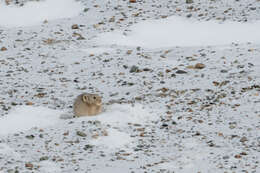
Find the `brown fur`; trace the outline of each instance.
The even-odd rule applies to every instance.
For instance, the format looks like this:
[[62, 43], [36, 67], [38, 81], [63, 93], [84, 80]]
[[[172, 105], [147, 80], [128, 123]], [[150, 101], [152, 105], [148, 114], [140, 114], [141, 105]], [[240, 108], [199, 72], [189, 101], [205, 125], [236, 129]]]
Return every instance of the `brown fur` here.
[[82, 93], [84, 94], [79, 95], [76, 99], [73, 106], [74, 115], [77, 117], [86, 116], [93, 116], [98, 114], [101, 113], [102, 109], [102, 100], [100, 96], [96, 94]]

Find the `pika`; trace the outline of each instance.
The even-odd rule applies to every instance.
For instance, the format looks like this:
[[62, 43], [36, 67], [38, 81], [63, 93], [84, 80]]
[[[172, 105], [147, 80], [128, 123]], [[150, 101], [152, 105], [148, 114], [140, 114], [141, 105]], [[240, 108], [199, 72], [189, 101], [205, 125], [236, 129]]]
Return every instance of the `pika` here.
[[102, 109], [102, 100], [100, 96], [96, 94], [83, 93], [76, 97], [73, 107], [74, 114], [76, 117], [87, 116], [93, 116], [98, 114], [101, 113]]

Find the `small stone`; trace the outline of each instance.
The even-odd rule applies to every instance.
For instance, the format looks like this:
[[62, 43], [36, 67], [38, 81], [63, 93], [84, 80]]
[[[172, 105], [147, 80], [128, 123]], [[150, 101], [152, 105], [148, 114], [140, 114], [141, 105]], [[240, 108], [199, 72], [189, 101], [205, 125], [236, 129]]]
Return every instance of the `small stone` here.
[[35, 136], [33, 135], [29, 135], [25, 136], [27, 139], [32, 139], [30, 140], [34, 139]]
[[171, 73], [171, 77], [175, 77], [177, 76], [173, 73], [172, 75]]
[[28, 169], [32, 170], [33, 168], [33, 164], [29, 163], [25, 163], [25, 167]]
[[240, 142], [245, 142], [249, 140], [245, 137], [242, 137], [240, 140]]
[[189, 4], [193, 3], [193, 0], [186, 0], [186, 4]]
[[195, 64], [194, 68], [197, 69], [201, 69], [205, 68], [205, 65], [201, 63], [196, 63], [198, 64]]
[[152, 69], [146, 68], [144, 68], [143, 71], [152, 71]]
[[83, 12], [84, 11], [85, 12], [89, 11], [89, 8], [84, 8]]
[[129, 55], [132, 53], [132, 50], [129, 50], [125, 53]]
[[79, 26], [76, 24], [74, 24], [70, 27], [73, 29], [79, 29]]
[[174, 125], [177, 125], [176, 121], [172, 121], [173, 126]]
[[235, 155], [236, 160], [237, 159], [240, 159], [242, 157], [240, 156], [242, 155], [239, 154]]
[[225, 156], [223, 156], [223, 160], [224, 158], [225, 160], [230, 158], [229, 157], [228, 155]]
[[15, 102], [12, 102], [11, 105], [14, 106], [19, 105]]
[[2, 51], [6, 51], [8, 49], [6, 47], [2, 47], [0, 50]]
[[92, 145], [86, 144], [88, 145], [85, 145], [83, 149], [86, 150], [94, 148], [93, 147], [93, 145]]
[[129, 0], [130, 3], [136, 3], [138, 1], [134, 0]]
[[86, 137], [87, 136], [84, 132], [78, 131], [77, 130], [77, 135], [82, 137]]
[[130, 70], [130, 73], [137, 72], [139, 71], [139, 68], [137, 66], [133, 65]]
[[115, 22], [115, 16], [114, 16], [110, 18], [109, 21], [110, 22]]
[[162, 127], [168, 127], [168, 124], [164, 123], [163, 122]]
[[183, 74], [188, 73], [186, 71], [182, 70], [177, 70], [176, 73], [179, 74]]
[[165, 72], [168, 73], [172, 71], [170, 69], [166, 69]]
[[223, 73], [227, 73], [229, 71], [226, 70], [222, 70], [219, 72]]
[[247, 155], [247, 153], [245, 152], [241, 152], [240, 155]]
[[44, 156], [39, 159], [41, 161], [48, 160], [50, 158], [48, 156]]
[[189, 18], [193, 15], [191, 14], [189, 14], [185, 17]]
[[26, 105], [34, 105], [34, 103], [32, 102], [27, 102]]

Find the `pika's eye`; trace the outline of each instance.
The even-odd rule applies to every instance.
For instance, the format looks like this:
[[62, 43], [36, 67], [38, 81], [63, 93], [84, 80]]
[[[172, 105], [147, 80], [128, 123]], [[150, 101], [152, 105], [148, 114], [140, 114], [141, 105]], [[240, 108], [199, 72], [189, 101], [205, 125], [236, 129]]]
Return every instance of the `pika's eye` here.
[[93, 99], [96, 99], [96, 96], [94, 96]]

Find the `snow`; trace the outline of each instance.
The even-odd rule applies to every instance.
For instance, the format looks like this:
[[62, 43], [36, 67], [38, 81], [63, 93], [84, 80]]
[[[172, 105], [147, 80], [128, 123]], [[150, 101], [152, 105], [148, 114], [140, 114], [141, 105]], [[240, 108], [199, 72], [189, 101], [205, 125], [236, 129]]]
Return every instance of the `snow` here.
[[128, 123], [142, 123], [146, 121], [150, 121], [151, 120], [156, 119], [156, 115], [143, 106], [144, 105], [138, 104], [133, 105], [127, 104], [114, 104], [112, 105], [107, 107], [105, 111], [101, 114], [99, 116], [87, 117], [88, 120], [97, 120], [105, 124], [108, 124], [113, 125], [116, 127], [118, 127], [126, 125]]
[[54, 125], [60, 121], [59, 116], [62, 113], [59, 111], [43, 107], [23, 106], [19, 106], [12, 111], [7, 115], [3, 117], [0, 118], [0, 135], [5, 135], [18, 132], [21, 131], [25, 131], [30, 129], [34, 127], [40, 127], [42, 128]]
[[54, 163], [49, 161], [48, 161], [42, 161], [40, 165], [40, 171], [46, 173], [59, 173], [63, 171]]
[[[118, 128], [127, 125], [127, 123], [142, 123], [149, 120], [155, 119], [155, 116], [147, 110], [140, 104], [137, 104], [133, 106], [126, 104], [122, 105], [118, 104], [113, 104], [115, 105], [108, 106], [106, 111], [101, 114], [96, 116], [87, 116], [78, 118], [79, 121], [84, 120], [90, 120], [94, 121], [97, 120], [104, 124], [108, 124], [114, 127], [107, 130], [108, 134], [107, 136], [97, 138], [92, 141], [93, 145], [105, 146], [109, 148], [119, 148], [131, 142], [132, 140], [129, 134], [119, 131], [113, 128]], [[0, 118], [0, 135], [4, 135], [28, 130], [34, 127], [44, 128], [45, 127], [52, 126], [62, 121], [59, 117], [64, 114], [63, 112], [43, 107], [24, 106], [20, 106], [13, 110], [6, 116]]]
[[244, 23], [234, 22], [229, 21], [220, 23], [216, 21], [200, 21], [173, 16], [166, 19], [155, 20], [151, 20], [140, 23], [134, 25], [129, 28], [129, 33], [123, 34], [125, 32], [119, 31], [115, 31], [107, 33], [100, 34], [97, 38], [94, 39], [94, 42], [99, 45], [114, 45], [135, 46], [140, 46], [148, 48], [156, 48], [178, 46], [197, 46], [220, 45], [225, 45], [230, 44], [233, 42], [238, 43], [242, 43], [251, 42], [260, 43], [260, 34], [259, 30], [260, 26], [260, 21]]
[[[73, 7], [77, 0], [44, 0], [36, 2], [26, 1], [23, 7], [0, 4], [1, 47], [7, 47], [6, 51], [0, 51], [1, 72], [0, 84], [2, 89], [0, 93], [0, 172], [26, 172], [30, 171], [49, 172], [145, 172], [220, 172], [260, 172], [258, 164], [259, 156], [256, 150], [259, 139], [259, 101], [260, 48], [258, 27], [260, 18], [258, 4], [253, 0], [226, 3], [226, 0], [214, 1], [194, 1], [192, 10], [188, 8], [192, 4], [149, 1], [139, 1], [133, 4], [125, 1], [81, 1], [82, 8], [89, 8], [83, 13]], [[113, 104], [106, 107], [104, 112], [97, 116], [68, 119], [60, 119], [60, 115], [68, 115], [74, 98], [81, 92], [94, 92], [102, 95], [104, 103], [135, 102], [135, 104]], [[35, 14], [44, 12], [38, 9], [29, 7], [33, 5], [42, 9], [49, 4], [48, 12], [63, 9], [71, 2], [67, 11], [52, 18], [47, 16], [41, 19]], [[192, 18], [170, 17], [166, 19], [152, 20], [161, 15], [185, 16], [191, 12]], [[141, 70], [133, 74], [129, 71], [134, 64]], [[73, 36], [75, 31], [87, 39], [81, 40]], [[203, 63], [206, 67], [202, 69], [192, 68], [198, 63]], [[43, 42], [48, 38], [56, 40], [51, 45]], [[76, 16], [64, 20], [73, 9]], [[19, 106], [29, 101], [33, 102], [35, 106]], [[20, 14], [21, 9], [27, 9], [24, 13], [31, 13], [27, 17]], [[34, 166], [32, 171], [24, 165], [31, 162]], [[76, 31], [70, 27], [75, 24], [82, 26]], [[48, 24], [41, 24], [45, 18], [52, 21]], [[253, 43], [237, 44], [229, 44], [233, 42], [245, 43], [249, 41]], [[115, 17], [115, 22], [109, 22], [110, 17]], [[177, 70], [183, 70], [188, 73], [180, 74]], [[227, 21], [216, 21], [217, 17]], [[32, 16], [39, 19], [32, 22]], [[233, 22], [232, 21], [246, 21], [245, 23]], [[19, 26], [26, 26], [23, 28], [11, 28]], [[230, 8], [229, 13], [222, 12]], [[11, 14], [11, 9], [18, 9]], [[137, 22], [130, 28], [129, 24]], [[13, 17], [20, 13], [18, 18]]]
[[85, 52], [89, 54], [98, 54], [107, 53], [114, 52], [114, 49], [112, 48], [96, 47], [92, 47], [94, 48], [81, 49], [79, 50]]
[[2, 155], [6, 157], [9, 156], [15, 156], [16, 158], [20, 158], [20, 155], [16, 152], [15, 151], [15, 150], [6, 144], [2, 143], [0, 143], [0, 157]]
[[133, 140], [128, 133], [121, 132], [116, 128], [123, 128], [129, 123], [139, 123], [141, 124], [147, 121], [150, 121], [156, 119], [156, 118], [155, 114], [148, 111], [143, 105], [139, 104], [132, 105], [126, 104], [114, 104], [112, 105], [107, 107], [107, 109], [101, 114], [97, 116], [89, 117], [83, 117], [79, 119], [86, 120], [84, 119], [95, 121], [95, 120], [99, 121], [104, 124], [106, 124], [112, 126], [112, 128], [107, 129], [108, 135], [106, 136], [96, 138], [98, 139], [93, 139], [91, 142], [93, 145], [104, 146], [111, 149], [114, 148], [119, 148], [124, 146], [132, 142]]
[[128, 144], [134, 140], [132, 139], [131, 139], [130, 135], [126, 133], [118, 131], [119, 130], [113, 129], [107, 129], [108, 135], [103, 137], [98, 137], [97, 139], [93, 139], [90, 143], [94, 145], [100, 146], [104, 146], [110, 149], [119, 148], [120, 148]]
[[44, 1], [33, 1], [25, 3], [23, 6], [19, 7], [10, 5], [6, 5], [4, 2], [0, 3], [0, 26], [9, 27], [21, 27], [26, 26], [37, 25], [41, 23], [45, 20], [49, 21], [51, 20], [63, 18], [68, 18], [79, 15], [79, 14], [83, 9], [82, 5], [80, 3], [73, 0], [48, 0]]

